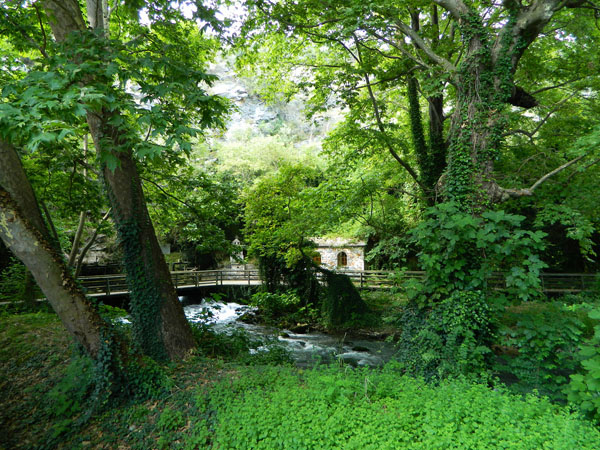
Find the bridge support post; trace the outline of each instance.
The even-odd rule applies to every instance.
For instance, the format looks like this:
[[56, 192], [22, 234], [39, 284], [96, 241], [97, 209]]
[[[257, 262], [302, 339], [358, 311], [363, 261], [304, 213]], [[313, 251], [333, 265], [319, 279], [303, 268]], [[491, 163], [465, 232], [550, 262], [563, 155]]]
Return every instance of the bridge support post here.
[[540, 274], [541, 289], [542, 293], [545, 292], [545, 282], [544, 284], [545, 276], [542, 274]]

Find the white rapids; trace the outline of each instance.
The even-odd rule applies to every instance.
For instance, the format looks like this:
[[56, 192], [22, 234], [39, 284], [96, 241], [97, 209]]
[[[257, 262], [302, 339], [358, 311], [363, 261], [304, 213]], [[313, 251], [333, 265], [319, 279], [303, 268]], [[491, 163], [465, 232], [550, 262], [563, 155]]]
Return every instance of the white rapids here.
[[[276, 338], [287, 349], [298, 366], [307, 367], [319, 362], [327, 363], [339, 361], [355, 366], [381, 366], [392, 357], [395, 352], [393, 345], [387, 342], [358, 339], [350, 340], [340, 336], [334, 336], [321, 333], [312, 333], [300, 334], [285, 330], [279, 330], [261, 325], [247, 324], [238, 320], [242, 315], [255, 309], [249, 306], [231, 302], [229, 303], [211, 300], [204, 300], [200, 303], [183, 306], [186, 316], [190, 322], [200, 322], [213, 324], [217, 331], [226, 333], [237, 328], [243, 329], [259, 341]], [[259, 345], [256, 349], [252, 349], [251, 353], [268, 350], [268, 346]]]

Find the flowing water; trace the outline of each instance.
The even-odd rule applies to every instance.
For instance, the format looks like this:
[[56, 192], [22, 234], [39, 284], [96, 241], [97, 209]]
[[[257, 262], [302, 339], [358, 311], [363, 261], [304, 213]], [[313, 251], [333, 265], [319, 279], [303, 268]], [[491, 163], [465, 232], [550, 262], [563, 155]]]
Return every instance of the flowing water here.
[[[388, 342], [363, 339], [350, 339], [344, 336], [337, 336], [320, 333], [294, 333], [288, 330], [281, 330], [262, 325], [248, 324], [239, 320], [242, 315], [253, 310], [250, 306], [233, 303], [229, 303], [205, 300], [198, 304], [190, 304], [194, 299], [182, 298], [186, 317], [192, 322], [198, 322], [211, 323], [215, 331], [227, 333], [237, 329], [242, 329], [258, 341], [263, 343], [276, 338], [280, 344], [287, 349], [298, 366], [305, 367], [313, 365], [318, 362], [329, 363], [339, 361], [355, 366], [380, 366], [392, 358], [395, 352], [394, 346]], [[265, 346], [259, 345], [254, 351], [266, 350]]]

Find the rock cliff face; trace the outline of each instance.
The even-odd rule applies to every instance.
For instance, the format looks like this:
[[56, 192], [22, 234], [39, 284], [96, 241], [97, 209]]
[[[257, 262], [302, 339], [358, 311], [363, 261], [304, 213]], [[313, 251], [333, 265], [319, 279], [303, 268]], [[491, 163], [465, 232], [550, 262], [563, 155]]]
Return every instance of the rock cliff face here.
[[209, 92], [229, 99], [234, 105], [235, 109], [230, 116], [227, 126], [227, 130], [221, 138], [226, 141], [236, 140], [240, 135], [274, 135], [283, 129], [294, 142], [295, 146], [318, 145], [326, 135], [342, 118], [342, 112], [338, 109], [332, 109], [314, 116], [311, 120], [307, 119], [305, 113], [305, 104], [302, 98], [296, 98], [288, 102], [282, 101], [268, 103], [252, 90], [253, 81], [236, 76], [228, 61], [222, 60], [212, 66], [210, 72], [220, 77]]

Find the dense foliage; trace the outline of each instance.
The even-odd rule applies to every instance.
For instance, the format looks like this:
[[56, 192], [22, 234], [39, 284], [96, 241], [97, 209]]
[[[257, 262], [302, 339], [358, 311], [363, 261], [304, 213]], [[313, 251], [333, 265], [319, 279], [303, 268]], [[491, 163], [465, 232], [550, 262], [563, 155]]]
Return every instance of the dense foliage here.
[[[74, 448], [81, 445], [141, 448], [399, 448], [511, 448], [596, 449], [600, 443], [598, 430], [566, 409], [534, 395], [516, 396], [498, 385], [494, 388], [457, 379], [443, 381], [436, 385], [403, 375], [401, 365], [391, 364], [380, 370], [339, 367], [319, 367], [307, 370], [259, 365], [226, 364], [196, 356], [189, 359], [186, 364], [160, 368], [160, 373], [170, 379], [153, 392], [152, 400], [114, 404], [108, 413], [97, 416], [91, 423], [80, 419], [88, 406], [83, 396], [91, 365], [78, 358], [69, 365], [66, 336], [52, 314], [2, 317], [4, 326], [0, 331], [0, 374], [18, 374], [14, 388], [1, 387], [0, 401], [7, 406], [0, 413], [0, 426], [9, 433], [0, 434], [0, 444], [9, 448], [20, 448], [64, 446]], [[224, 337], [230, 348], [243, 348], [240, 337]], [[38, 382], [35, 387], [27, 386], [29, 374], [34, 374]], [[15, 418], [24, 414], [29, 418], [26, 424]], [[259, 356], [253, 364], [269, 361]]]
[[540, 288], [539, 273], [546, 265], [538, 256], [543, 247], [544, 232], [532, 232], [520, 229], [520, 225], [524, 217], [507, 214], [503, 211], [485, 212], [479, 217], [463, 212], [453, 203], [443, 203], [427, 211], [426, 217], [412, 232], [412, 240], [421, 250], [418, 255], [420, 266], [427, 274], [425, 281], [417, 285], [412, 295], [420, 305], [433, 304], [456, 291], [464, 291], [477, 290], [487, 292], [492, 298], [493, 279], [494, 274], [501, 274], [505, 279], [500, 281], [504, 294], [515, 300], [528, 301], [533, 299], [538, 295]]
[[533, 396], [518, 398], [500, 389], [493, 391], [482, 385], [472, 385], [462, 381], [446, 381], [435, 387], [413, 378], [400, 376], [396, 368], [390, 366], [382, 372], [363, 370], [318, 369], [301, 373], [283, 369], [267, 369], [263, 371], [246, 371], [236, 380], [228, 380], [197, 398], [198, 406], [209, 420], [192, 427], [193, 436], [213, 448], [265, 448], [311, 449], [334, 448], [355, 449], [412, 448], [416, 449], [449, 448], [496, 448], [503, 447], [527, 449], [548, 447], [557, 449], [596, 448], [600, 443], [600, 434], [559, 408]]

